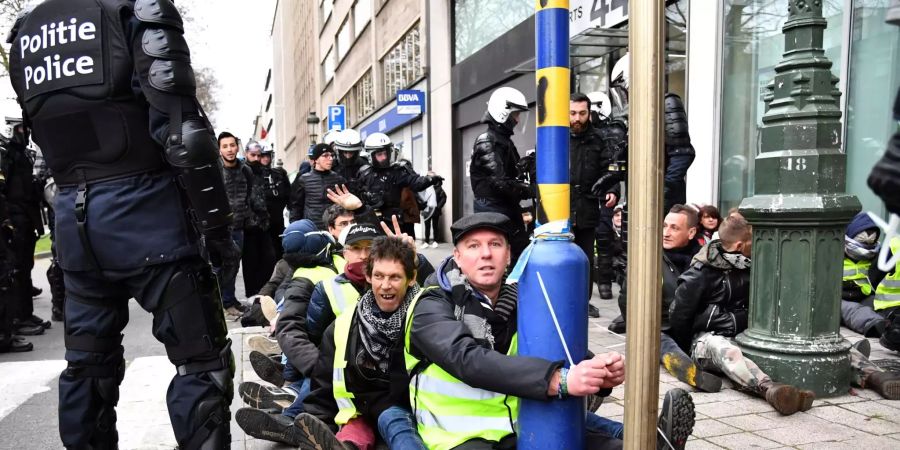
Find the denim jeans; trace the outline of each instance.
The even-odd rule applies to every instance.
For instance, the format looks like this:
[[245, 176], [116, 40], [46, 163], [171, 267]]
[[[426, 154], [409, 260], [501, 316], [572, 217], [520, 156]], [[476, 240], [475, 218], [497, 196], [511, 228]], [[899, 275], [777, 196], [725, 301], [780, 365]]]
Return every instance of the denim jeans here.
[[[218, 280], [224, 309], [238, 304], [238, 300], [236, 299], [235, 288], [236, 279], [240, 265], [241, 256], [239, 253], [234, 259], [222, 261], [222, 266], [214, 268], [215, 273]], [[242, 229], [232, 230], [231, 235], [232, 239], [237, 245], [239, 249], [243, 250], [243, 230]]]
[[396, 406], [392, 406], [381, 413], [378, 418], [378, 430], [381, 437], [388, 445], [391, 450], [425, 450], [426, 448], [417, 431], [416, 425], [412, 417], [412, 413], [404, 408]]
[[284, 388], [294, 393], [296, 397], [293, 403], [287, 408], [283, 410], [282, 415], [292, 419], [305, 411], [303, 403], [304, 399], [310, 394], [310, 381], [307, 377], [294, 382]]
[[605, 435], [618, 439], [623, 439], [624, 433], [624, 424], [603, 417], [591, 412], [587, 412], [585, 426], [587, 431]]

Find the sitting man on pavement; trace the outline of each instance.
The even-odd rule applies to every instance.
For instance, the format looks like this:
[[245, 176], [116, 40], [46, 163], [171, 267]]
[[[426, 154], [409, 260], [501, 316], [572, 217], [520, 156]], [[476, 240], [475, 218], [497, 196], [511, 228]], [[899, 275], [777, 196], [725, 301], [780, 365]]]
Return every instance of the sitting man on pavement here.
[[738, 389], [762, 397], [780, 413], [786, 415], [810, 409], [815, 396], [814, 392], [799, 389], [791, 385], [776, 383], [753, 362], [745, 357], [732, 339], [747, 327], [749, 298], [752, 228], [740, 214], [734, 213], [725, 218], [719, 230], [720, 239], [706, 244], [694, 258], [689, 269], [681, 275], [670, 311], [671, 334], [684, 350], [690, 349], [695, 363], [705, 369], [717, 369], [738, 385]]
[[843, 281], [842, 285], [841, 318], [842, 324], [850, 329], [867, 337], [879, 337], [882, 345], [889, 350], [900, 351], [900, 318], [894, 323], [896, 306], [884, 308], [875, 312], [875, 288], [885, 276], [873, 262], [877, 257], [881, 249], [879, 242], [880, 230], [866, 212], [860, 212], [849, 224], [844, 238]]
[[407, 386], [408, 380], [403, 363], [402, 342], [404, 321], [407, 309], [419, 291], [415, 278], [415, 250], [400, 237], [380, 237], [375, 239], [364, 276], [371, 286], [354, 308], [349, 309], [325, 330], [319, 359], [313, 372], [311, 393], [304, 401], [306, 412], [297, 416], [295, 426], [300, 429], [300, 448], [371, 450], [377, 443], [373, 429], [377, 427], [381, 439], [396, 450], [425, 448], [413, 425]]
[[[336, 275], [344, 270], [345, 260], [332, 252], [333, 238], [327, 231], [318, 231], [311, 221], [304, 219], [290, 224], [286, 230], [283, 239], [283, 246], [286, 252], [299, 252], [299, 267], [294, 273], [284, 296], [284, 307], [278, 318], [275, 335], [286, 358], [283, 379], [294, 387], [297, 395], [286, 395], [284, 390], [249, 382], [241, 383], [239, 392], [246, 403], [254, 408], [282, 410], [284, 401], [289, 404], [298, 397], [302, 399], [308, 391], [308, 377], [318, 356], [318, 349], [309, 339], [306, 329], [306, 315], [309, 301], [316, 283]], [[289, 408], [284, 411], [286, 416], [293, 417], [299, 411]]]
[[[516, 284], [504, 284], [505, 273], [511, 256], [507, 233], [507, 217], [499, 213], [484, 212], [467, 216], [452, 225], [454, 255], [444, 261], [426, 287], [409, 308], [404, 345], [406, 367], [411, 376], [409, 392], [421, 438], [429, 449], [477, 450], [515, 447], [516, 436], [513, 425], [518, 419], [517, 397], [546, 401], [567, 396], [585, 397], [621, 384], [625, 375], [624, 358], [615, 352], [598, 355], [565, 369], [563, 361], [549, 361], [538, 358], [518, 356], [515, 350], [518, 293]], [[686, 391], [675, 389], [666, 394], [659, 424], [666, 436], [658, 442], [671, 441], [676, 448], [683, 448], [693, 425], [693, 405]], [[588, 449], [621, 448], [622, 424], [587, 413]], [[431, 386], [432, 380], [442, 386], [452, 386], [452, 390]]]

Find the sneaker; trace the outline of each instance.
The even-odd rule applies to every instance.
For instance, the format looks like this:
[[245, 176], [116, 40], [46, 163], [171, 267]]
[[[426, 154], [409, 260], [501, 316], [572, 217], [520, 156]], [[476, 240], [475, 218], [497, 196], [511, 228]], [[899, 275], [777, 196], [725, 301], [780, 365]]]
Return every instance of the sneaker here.
[[435, 241], [431, 243], [431, 248], [438, 248], [439, 244]]
[[259, 303], [263, 314], [267, 320], [271, 323], [277, 316], [277, 304], [272, 297], [266, 296], [259, 296]]
[[861, 354], [868, 359], [871, 353], [871, 345], [868, 339], [864, 338], [852, 344], [852, 348], [854, 348]]
[[879, 339], [880, 344], [887, 350], [896, 351], [900, 351], [900, 316], [892, 318], [891, 322], [886, 325], [884, 330]]
[[598, 284], [598, 292], [601, 299], [611, 299], [613, 298], [611, 286], [610, 284]]
[[12, 326], [13, 325], [14, 334], [24, 336], [30, 336], [43, 335], [46, 329], [40, 325], [35, 325], [15, 319], [14, 318]]
[[239, 427], [247, 434], [255, 438], [287, 444], [295, 448], [299, 447], [302, 443], [300, 429], [295, 426], [291, 418], [284, 416], [279, 413], [275, 414], [265, 412], [257, 409], [244, 407], [238, 410], [235, 415], [235, 420]]
[[587, 397], [586, 407], [588, 412], [596, 412], [598, 408], [602, 405], [605, 397], [595, 394], [593, 394]]
[[599, 310], [596, 306], [589, 304], [588, 307], [588, 316], [592, 318], [599, 318], [600, 314]]
[[239, 320], [243, 313], [235, 306], [230, 306], [224, 310], [225, 316], [227, 320], [235, 321]]
[[421, 249], [426, 249], [430, 247], [430, 244], [426, 242], [422, 242], [419, 247]]
[[300, 433], [301, 441], [300, 448], [304, 449], [327, 450], [344, 450], [351, 447], [346, 447], [342, 442], [337, 439], [335, 435], [327, 425], [317, 418], [307, 413], [301, 413], [295, 418], [294, 425], [300, 429]]
[[690, 395], [682, 389], [676, 388], [666, 392], [658, 421], [658, 429], [657, 450], [667, 449], [680, 450], [685, 449], [686, 441], [692, 432], [695, 421], [694, 405]]
[[247, 405], [253, 408], [270, 410], [280, 412], [291, 405], [297, 397], [289, 391], [279, 387], [269, 386], [254, 382], [241, 382], [238, 390], [241, 397]]
[[276, 355], [280, 355], [282, 352], [278, 343], [276, 340], [268, 338], [264, 336], [258, 335], [257, 336], [253, 336], [248, 339], [248, 346], [253, 350], [269, 356]]
[[260, 352], [254, 350], [250, 352], [249, 357], [250, 363], [255, 373], [263, 380], [277, 387], [283, 386], [285, 381], [283, 375], [284, 369], [283, 365], [272, 360], [272, 358]]

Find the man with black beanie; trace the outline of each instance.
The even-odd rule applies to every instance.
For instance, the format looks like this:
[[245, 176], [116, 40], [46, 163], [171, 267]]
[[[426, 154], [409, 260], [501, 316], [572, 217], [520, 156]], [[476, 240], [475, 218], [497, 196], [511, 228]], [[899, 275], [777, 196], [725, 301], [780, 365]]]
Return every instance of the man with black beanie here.
[[325, 209], [332, 204], [327, 197], [327, 189], [346, 183], [344, 178], [331, 170], [334, 163], [335, 154], [330, 145], [323, 143], [315, 145], [310, 156], [312, 167], [311, 171], [295, 178], [291, 185], [290, 216], [291, 222], [303, 219], [310, 219], [321, 231], [326, 229], [322, 219]]

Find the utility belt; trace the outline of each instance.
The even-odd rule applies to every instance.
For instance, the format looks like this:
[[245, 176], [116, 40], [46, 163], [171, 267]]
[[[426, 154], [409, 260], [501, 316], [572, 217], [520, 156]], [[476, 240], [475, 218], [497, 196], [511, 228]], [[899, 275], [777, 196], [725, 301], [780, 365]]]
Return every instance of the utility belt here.
[[80, 167], [77, 169], [58, 174], [54, 172], [54, 179], [58, 187], [67, 187], [80, 186], [84, 184], [110, 181], [139, 175], [147, 173], [162, 171], [168, 167], [162, 158], [161, 152], [160, 157], [158, 161], [147, 161], [143, 164], [116, 164], [109, 167]]

